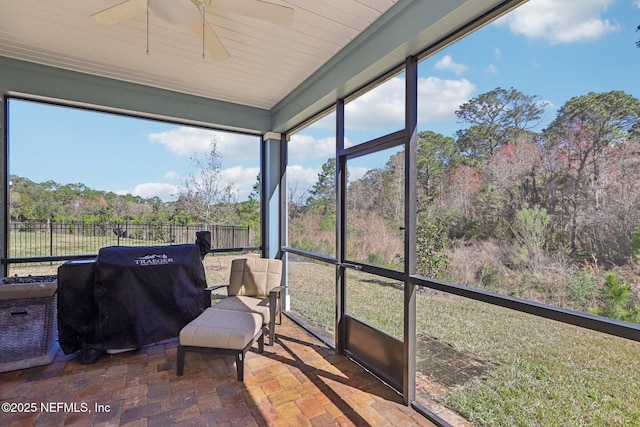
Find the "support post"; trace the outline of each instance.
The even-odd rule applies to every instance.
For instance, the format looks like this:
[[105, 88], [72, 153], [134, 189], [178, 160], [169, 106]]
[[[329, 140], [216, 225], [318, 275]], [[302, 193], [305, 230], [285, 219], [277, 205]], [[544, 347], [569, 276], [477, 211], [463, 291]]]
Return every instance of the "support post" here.
[[266, 258], [277, 258], [280, 248], [280, 179], [281, 135], [278, 133], [268, 133], [262, 136], [261, 159], [262, 164], [261, 171], [261, 203], [262, 219], [261, 236], [262, 256]]
[[[2, 172], [0, 180], [0, 193], [2, 198], [0, 206], [0, 259], [4, 259], [8, 258], [8, 240], [9, 214], [9, 203], [10, 181], [8, 166], [8, 155], [9, 151], [8, 144], [8, 118], [9, 102], [8, 97], [3, 96], [2, 101], [2, 107], [0, 111], [0, 163], [2, 168]], [[0, 277], [7, 277], [7, 264], [0, 262]]]
[[336, 317], [335, 332], [336, 330], [335, 346], [337, 354], [344, 354], [346, 343], [346, 326], [345, 322], [346, 304], [346, 270], [343, 264], [346, 258], [346, 199], [345, 195], [347, 182], [347, 174], [345, 156], [339, 155], [344, 149], [344, 99], [339, 99], [336, 104], [336, 152], [337, 156], [336, 167], [336, 210], [336, 259], [339, 263], [336, 267]]
[[406, 77], [405, 118], [406, 139], [405, 144], [405, 245], [404, 310], [404, 356], [403, 383], [403, 397], [405, 405], [409, 405], [415, 400], [416, 376], [416, 287], [410, 277], [416, 274], [416, 257], [417, 205], [417, 193], [416, 189], [417, 171], [417, 100], [418, 66], [417, 57], [407, 57], [405, 68]]

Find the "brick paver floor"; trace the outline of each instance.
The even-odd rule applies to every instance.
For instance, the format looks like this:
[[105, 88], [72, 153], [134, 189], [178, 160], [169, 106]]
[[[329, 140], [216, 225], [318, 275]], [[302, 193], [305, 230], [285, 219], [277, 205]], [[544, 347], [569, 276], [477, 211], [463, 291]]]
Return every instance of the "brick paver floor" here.
[[176, 377], [177, 339], [129, 352], [103, 356], [93, 365], [81, 365], [72, 356], [65, 356], [60, 350], [53, 364], [0, 374], [0, 401], [3, 405], [0, 415], [0, 426], [166, 426], [175, 425], [198, 426], [386, 426], [434, 425], [414, 410], [404, 405], [399, 395], [346, 357], [335, 355], [333, 351], [285, 317], [277, 329], [278, 337], [275, 346], [265, 346], [264, 354], [258, 354], [255, 349], [246, 355], [244, 382], [237, 382], [234, 357], [187, 352], [184, 377]]

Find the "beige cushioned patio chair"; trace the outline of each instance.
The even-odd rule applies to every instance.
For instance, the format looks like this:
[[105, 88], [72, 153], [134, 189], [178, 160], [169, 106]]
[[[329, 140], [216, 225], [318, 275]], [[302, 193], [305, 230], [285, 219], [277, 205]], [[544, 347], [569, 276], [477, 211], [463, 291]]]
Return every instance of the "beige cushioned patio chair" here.
[[270, 259], [254, 257], [236, 259], [232, 261], [229, 283], [227, 289], [228, 296], [220, 301], [215, 305], [215, 309], [247, 312], [260, 314], [263, 320], [263, 325], [268, 325], [269, 345], [273, 345], [275, 340], [275, 334], [276, 316], [281, 324], [282, 308], [282, 292], [284, 288], [281, 286], [282, 274], [282, 261], [277, 259]]

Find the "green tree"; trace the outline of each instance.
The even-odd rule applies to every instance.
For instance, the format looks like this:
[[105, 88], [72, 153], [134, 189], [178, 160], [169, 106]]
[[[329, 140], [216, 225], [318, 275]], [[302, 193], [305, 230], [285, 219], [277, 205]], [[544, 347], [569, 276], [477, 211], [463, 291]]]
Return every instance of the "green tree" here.
[[34, 220], [33, 213], [34, 200], [27, 194], [23, 193], [19, 191], [11, 191], [10, 198], [10, 202], [11, 218], [18, 221]]
[[402, 224], [404, 220], [404, 194], [405, 172], [405, 160], [404, 151], [400, 151], [389, 158], [382, 172], [381, 192], [379, 196], [376, 200], [376, 211], [384, 218], [391, 223], [393, 228]]
[[326, 208], [330, 206], [335, 206], [336, 192], [336, 160], [334, 156], [326, 161], [322, 166], [317, 181], [309, 192], [311, 195], [307, 201], [310, 206], [320, 206]]
[[492, 91], [482, 94], [462, 105], [455, 113], [459, 120], [470, 125], [470, 127], [457, 131], [457, 143], [459, 151], [473, 160], [493, 156], [497, 149], [509, 142], [513, 137], [521, 134], [535, 127], [539, 122], [544, 110], [537, 96], [528, 96], [513, 88], [508, 90], [498, 87]]
[[34, 203], [33, 199], [30, 195], [31, 192], [29, 188], [35, 185], [33, 182], [25, 178], [24, 178], [13, 175], [10, 178], [10, 217], [14, 220], [24, 221], [33, 219], [33, 210]]
[[256, 177], [256, 181], [253, 186], [251, 192], [248, 197], [249, 201], [254, 201], [259, 203], [261, 198], [261, 177], [259, 173]]
[[249, 195], [247, 200], [236, 205], [236, 210], [237, 220], [233, 222], [235, 224], [248, 227], [255, 232], [252, 244], [259, 245], [261, 240], [260, 231], [260, 202], [261, 186], [260, 173], [256, 177], [256, 181], [253, 186], [252, 191]]
[[170, 216], [170, 222], [176, 225], [183, 225], [181, 226], [187, 225], [191, 222], [191, 218], [188, 212], [187, 212], [183, 210], [175, 210]]
[[12, 175], [10, 190], [10, 216], [12, 220], [23, 221], [49, 221], [66, 222], [84, 220], [95, 222], [121, 222], [143, 218], [149, 219], [153, 217], [162, 218], [168, 218], [168, 207], [174, 204], [164, 204], [158, 197], [146, 199], [129, 194], [123, 195], [92, 189], [81, 183], [69, 184], [61, 184], [50, 180], [42, 183], [36, 183], [26, 178]]
[[419, 192], [429, 197], [441, 191], [440, 187], [444, 184], [443, 179], [443, 174], [446, 169], [454, 164], [459, 156], [458, 150], [455, 145], [455, 139], [432, 131], [423, 131], [418, 133], [417, 146], [417, 176]]

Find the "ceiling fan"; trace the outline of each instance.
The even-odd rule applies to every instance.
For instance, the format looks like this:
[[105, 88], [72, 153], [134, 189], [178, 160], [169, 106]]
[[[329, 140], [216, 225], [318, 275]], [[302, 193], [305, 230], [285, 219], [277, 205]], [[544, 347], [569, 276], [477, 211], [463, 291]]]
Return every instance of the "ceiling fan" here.
[[190, 28], [203, 43], [203, 56], [205, 48], [215, 60], [223, 60], [229, 58], [229, 54], [216, 33], [206, 20], [205, 13], [206, 8], [215, 11], [230, 12], [255, 18], [280, 25], [289, 25], [293, 22], [294, 12], [293, 8], [259, 0], [127, 0], [123, 2], [93, 14], [91, 18], [105, 25], [114, 25], [150, 10], [161, 19], [173, 24]]

